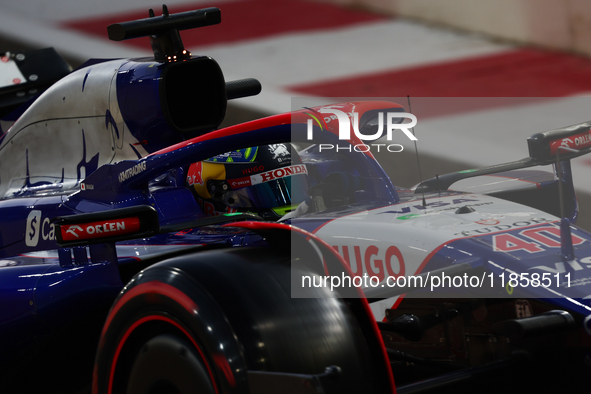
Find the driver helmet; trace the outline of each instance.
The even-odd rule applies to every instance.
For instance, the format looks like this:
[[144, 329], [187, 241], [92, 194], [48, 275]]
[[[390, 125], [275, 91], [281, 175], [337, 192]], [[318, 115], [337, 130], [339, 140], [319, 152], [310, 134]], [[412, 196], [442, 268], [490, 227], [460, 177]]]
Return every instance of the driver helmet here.
[[299, 203], [303, 201], [307, 195], [308, 188], [306, 167], [293, 147], [288, 142], [241, 149], [215, 156], [207, 160], [191, 164], [187, 173], [187, 184], [194, 193], [204, 212], [211, 216], [229, 213], [244, 212], [251, 212], [267, 219], [277, 220], [287, 213], [295, 209]]

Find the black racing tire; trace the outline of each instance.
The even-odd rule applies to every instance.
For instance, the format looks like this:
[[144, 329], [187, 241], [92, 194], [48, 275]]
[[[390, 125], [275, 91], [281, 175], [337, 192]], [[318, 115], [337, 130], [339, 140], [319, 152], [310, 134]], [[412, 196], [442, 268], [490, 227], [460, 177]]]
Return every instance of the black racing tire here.
[[181, 336], [168, 334], [162, 334], [149, 339], [140, 350], [132, 366], [126, 390], [131, 393], [178, 394], [176, 393], [203, 394], [216, 394], [207, 371], [204, 367], [202, 357], [193, 344]]
[[[133, 278], [120, 294], [107, 317], [101, 336], [97, 353], [93, 381], [93, 393], [152, 393], [170, 390], [181, 392], [227, 393], [240, 392], [246, 387], [246, 370], [240, 348], [218, 305], [202, 287], [188, 276], [175, 269], [154, 267], [141, 272]], [[180, 370], [176, 367], [165, 367], [170, 363], [177, 366], [179, 357], [173, 356], [175, 352], [184, 353], [189, 361]], [[188, 390], [189, 385], [196, 385], [195, 391]]]
[[314, 289], [310, 298], [291, 298], [290, 287], [291, 273], [289, 256], [282, 256], [267, 248], [205, 251], [164, 261], [141, 272], [127, 285], [116, 301], [106, 321], [97, 353], [93, 386], [93, 393], [150, 393], [161, 392], [248, 393], [248, 370], [302, 374], [322, 374], [328, 366], [337, 366], [343, 371], [337, 379], [322, 381], [326, 393], [380, 392], [371, 353], [355, 317], [345, 302], [323, 288]]

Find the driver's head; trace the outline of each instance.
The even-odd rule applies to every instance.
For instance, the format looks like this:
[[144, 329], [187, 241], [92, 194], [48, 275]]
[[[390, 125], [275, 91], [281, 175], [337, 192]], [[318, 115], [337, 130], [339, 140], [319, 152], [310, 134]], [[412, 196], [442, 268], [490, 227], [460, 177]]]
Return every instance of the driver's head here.
[[293, 209], [308, 195], [307, 168], [289, 143], [260, 146], [233, 151], [213, 157], [207, 160], [194, 163], [188, 168], [187, 183], [195, 193], [206, 214], [211, 215], [232, 212], [252, 212], [269, 219], [277, 219]]

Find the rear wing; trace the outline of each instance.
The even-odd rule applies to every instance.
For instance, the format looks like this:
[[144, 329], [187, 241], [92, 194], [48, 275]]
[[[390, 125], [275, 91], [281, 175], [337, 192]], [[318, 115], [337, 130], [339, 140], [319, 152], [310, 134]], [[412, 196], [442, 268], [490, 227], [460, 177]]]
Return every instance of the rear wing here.
[[415, 193], [426, 193], [446, 190], [453, 184], [464, 179], [485, 175], [543, 165], [555, 164], [561, 161], [568, 161], [574, 158], [591, 152], [591, 121], [558, 129], [535, 134], [528, 138], [529, 157], [516, 161], [441, 175], [422, 182], [415, 189]]

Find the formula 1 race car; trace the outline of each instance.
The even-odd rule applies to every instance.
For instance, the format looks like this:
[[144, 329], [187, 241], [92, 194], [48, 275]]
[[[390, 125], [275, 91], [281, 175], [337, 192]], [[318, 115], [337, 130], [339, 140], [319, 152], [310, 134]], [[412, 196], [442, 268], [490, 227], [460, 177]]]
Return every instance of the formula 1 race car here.
[[[0, 151], [0, 359], [3, 391], [75, 392], [91, 387], [93, 393], [275, 393], [415, 393], [451, 386], [460, 389], [533, 391], [585, 381], [591, 338], [591, 234], [573, 225], [578, 213], [569, 160], [591, 151], [591, 122], [536, 134], [528, 140], [530, 156], [519, 161], [439, 176], [409, 189], [394, 186], [364, 141], [407, 131], [414, 116], [392, 101], [354, 101], [311, 107], [219, 129], [229, 100], [258, 94], [262, 86], [254, 79], [226, 82], [218, 64], [211, 57], [191, 55], [183, 46], [179, 31], [221, 22], [217, 7], [170, 15], [164, 6], [162, 15], [108, 26], [109, 39], [120, 40], [149, 36], [154, 58], [90, 61], [71, 73], [57, 58], [49, 80], [62, 71], [66, 76], [32, 91], [18, 54], [6, 54], [2, 72], [12, 72], [11, 85], [2, 89], [5, 100]], [[553, 163], [554, 173], [528, 168]]]

